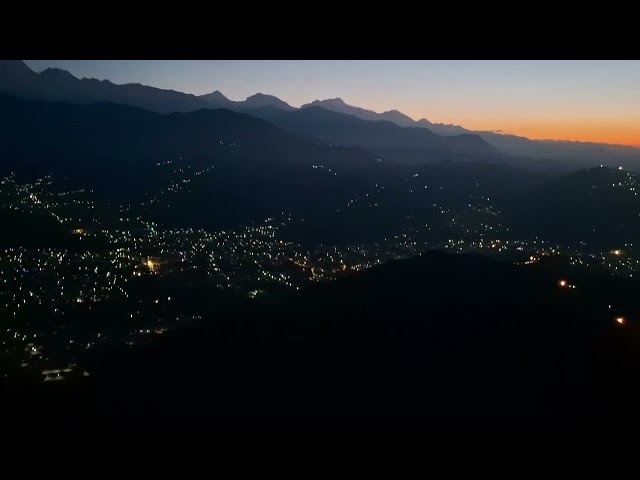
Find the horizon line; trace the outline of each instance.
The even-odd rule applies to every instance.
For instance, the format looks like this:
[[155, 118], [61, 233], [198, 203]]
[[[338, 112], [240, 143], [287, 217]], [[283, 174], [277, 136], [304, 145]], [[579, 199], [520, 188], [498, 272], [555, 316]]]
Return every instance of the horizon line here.
[[[308, 105], [314, 102], [321, 102], [331, 100], [341, 100], [347, 107], [358, 108], [372, 112], [379, 115], [390, 112], [397, 112], [409, 118], [414, 122], [425, 120], [435, 125], [451, 126], [463, 128], [470, 134], [490, 133], [507, 136], [513, 136], [533, 141], [546, 142], [577, 143], [599, 145], [604, 145], [616, 147], [627, 147], [636, 149], [640, 149], [640, 142], [636, 144], [630, 143], [620, 143], [602, 142], [590, 140], [581, 140], [562, 137], [555, 138], [539, 137], [538, 138], [499, 129], [472, 130], [459, 124], [432, 121], [423, 116], [417, 120], [412, 116], [399, 110], [394, 108], [380, 112], [370, 108], [351, 104], [346, 101], [341, 97], [326, 98], [324, 99], [317, 98], [297, 106], [275, 95], [267, 93], [259, 92], [249, 95], [245, 98], [240, 100], [235, 100], [226, 95], [218, 89], [212, 91], [207, 93], [199, 94], [191, 92], [166, 88], [156, 87], [152, 85], [146, 85], [138, 82], [116, 83], [107, 78], [103, 79], [92, 77], [79, 77], [67, 70], [57, 67], [48, 67], [38, 71], [29, 66], [25, 60], [21, 60], [30, 70], [39, 75], [46, 70], [55, 69], [63, 71], [68, 73], [78, 80], [87, 80], [108, 81], [116, 85], [140, 85], [161, 90], [178, 92], [196, 97], [200, 97], [218, 92], [226, 99], [233, 102], [242, 102], [255, 95], [261, 95], [270, 96], [282, 101], [296, 110], [300, 110], [303, 106]], [[394, 122], [390, 122], [402, 128], [407, 128]], [[412, 128], [426, 128], [417, 126]]]

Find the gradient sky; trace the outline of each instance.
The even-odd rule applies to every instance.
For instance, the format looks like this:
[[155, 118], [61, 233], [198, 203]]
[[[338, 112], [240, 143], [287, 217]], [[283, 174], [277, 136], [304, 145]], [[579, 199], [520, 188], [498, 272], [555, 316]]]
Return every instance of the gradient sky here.
[[234, 101], [258, 92], [273, 94], [296, 107], [313, 100], [339, 97], [349, 104], [377, 111], [396, 109], [416, 119], [426, 118], [433, 122], [458, 124], [473, 130], [500, 130], [537, 139], [575, 140], [614, 143], [640, 146], [640, 61], [461, 61], [319, 61], [293, 61], [133, 60], [27, 60], [27, 64], [36, 71], [53, 66], [67, 70], [76, 76], [111, 80], [115, 83], [137, 83], [202, 95], [218, 90]]

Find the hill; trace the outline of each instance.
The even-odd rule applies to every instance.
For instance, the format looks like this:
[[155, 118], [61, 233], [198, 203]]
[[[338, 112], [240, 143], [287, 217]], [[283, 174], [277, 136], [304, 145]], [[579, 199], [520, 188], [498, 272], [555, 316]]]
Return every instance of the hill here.
[[550, 181], [515, 198], [506, 213], [515, 232], [527, 238], [537, 237], [553, 240], [577, 242], [581, 241], [609, 247], [636, 242], [640, 232], [638, 221], [640, 214], [640, 184], [637, 174], [625, 170], [597, 167], [590, 169], [582, 170]]
[[228, 99], [218, 91], [205, 95], [197, 96], [176, 91], [156, 88], [139, 84], [115, 84], [109, 81], [85, 78], [79, 79], [67, 71], [56, 68], [49, 68], [39, 73], [32, 71], [24, 62], [17, 60], [1, 60], [0, 65], [0, 92], [28, 99], [85, 104], [100, 102], [110, 102], [139, 107], [159, 113], [188, 112], [204, 108], [225, 108], [239, 110], [268, 106], [275, 106], [287, 110], [293, 110], [289, 105], [273, 96], [258, 93], [249, 97], [244, 101], [236, 102]]
[[296, 109], [273, 95], [267, 95], [260, 93], [255, 94], [242, 101], [235, 101], [227, 99], [220, 91], [215, 91], [211, 93], [199, 96], [199, 98], [205, 101], [208, 108], [225, 108], [236, 111], [244, 112], [250, 109], [269, 107], [280, 109], [286, 111], [292, 111]]
[[403, 127], [415, 127], [426, 128], [437, 134], [445, 136], [474, 133], [457, 125], [448, 125], [433, 123], [424, 118], [417, 121], [397, 110], [386, 111], [382, 113], [378, 113], [374, 111], [346, 104], [341, 98], [333, 98], [335, 99], [315, 100], [307, 104], [302, 105], [301, 109], [312, 107], [320, 107], [328, 110], [353, 116], [364, 120], [373, 121], [388, 121]]
[[623, 278], [615, 285], [601, 278], [576, 291], [558, 288], [557, 273], [500, 263], [482, 257], [429, 252], [415, 258], [386, 264], [334, 283], [310, 288], [275, 304], [251, 303], [243, 312], [170, 335], [140, 352], [95, 360], [92, 390], [99, 412], [113, 418], [145, 418], [287, 419], [559, 419], [598, 418], [634, 415], [632, 410], [615, 408], [621, 397], [632, 404], [638, 397], [638, 333], [636, 324], [617, 325], [606, 305], [612, 290], [632, 290], [637, 284]]
[[[287, 131], [250, 115], [219, 109], [162, 115], [134, 107], [104, 102], [85, 106], [33, 101], [0, 95], [0, 149], [3, 153], [0, 174], [16, 173], [29, 178], [51, 174], [95, 191], [97, 195], [122, 203], [134, 203], [134, 210], [170, 225], [216, 228], [267, 218], [285, 212], [310, 220], [293, 237], [315, 241], [323, 239], [363, 241], [406, 233], [408, 216], [417, 225], [436, 227], [442, 207], [460, 215], [467, 205], [485, 204], [502, 212], [511, 237], [601, 243], [609, 247], [634, 241], [640, 233], [635, 227], [640, 210], [637, 199], [638, 185], [635, 173], [598, 167], [553, 179], [506, 165], [507, 159], [489, 155], [490, 162], [474, 155], [447, 153], [447, 140], [424, 129], [402, 128], [386, 122], [370, 122], [318, 108], [287, 112], [269, 107], [253, 110], [279, 125], [302, 133]], [[402, 166], [379, 155], [394, 150], [387, 143], [394, 139], [399, 152], [402, 145], [412, 145], [427, 158], [454, 157], [456, 162], [434, 162], [421, 166]], [[357, 141], [376, 151], [376, 155], [350, 144], [324, 143], [311, 136], [310, 131], [339, 142]], [[203, 216], [201, 206], [210, 208]], [[188, 188], [177, 188], [178, 182]]]
[[15, 60], [2, 60], [0, 64], [0, 92], [29, 99], [86, 104], [105, 101], [134, 106], [165, 113], [190, 111], [205, 107], [202, 101], [193, 95], [136, 84], [117, 85], [107, 80], [87, 79], [78, 79], [68, 72], [60, 69], [54, 68], [47, 69], [39, 74], [31, 70], [24, 62]]
[[[143, 200], [160, 199], [150, 213], [158, 218], [173, 219], [182, 224], [191, 221], [202, 224], [220, 217], [228, 224], [266, 218], [285, 211], [304, 215], [316, 210], [334, 209], [350, 200], [354, 189], [364, 188], [385, 176], [392, 165], [377, 161], [375, 156], [359, 149], [338, 148], [320, 144], [313, 138], [285, 131], [253, 117], [223, 109], [205, 109], [183, 114], [162, 115], [134, 107], [109, 103], [102, 103], [83, 106], [25, 100], [0, 95], [0, 151], [4, 152], [0, 173], [14, 172], [29, 178], [53, 173], [119, 202], [132, 202], [141, 205]], [[174, 188], [177, 180], [187, 188]], [[204, 206], [209, 209], [204, 216], [200, 208]]]
[[254, 109], [248, 112], [253, 116], [262, 118], [281, 128], [311, 135], [326, 142], [337, 145], [361, 147], [383, 157], [407, 164], [422, 164], [447, 159], [459, 153], [484, 158], [497, 154], [496, 150], [476, 135], [465, 135], [442, 137], [426, 129], [418, 128], [403, 128], [389, 121], [374, 121], [364, 120], [347, 114], [334, 112], [320, 107], [310, 107], [288, 112], [275, 108]]
[[346, 104], [341, 98], [317, 100], [304, 105], [300, 108], [321, 107], [328, 110], [353, 116], [367, 121], [389, 121], [403, 127], [425, 128], [436, 134], [444, 136], [452, 136], [470, 134], [476, 135], [496, 148], [505, 156], [523, 157], [519, 163], [517, 158], [512, 159], [515, 165], [522, 164], [523, 158], [553, 160], [557, 163], [562, 164], [564, 170], [592, 167], [599, 164], [616, 168], [621, 165], [630, 169], [640, 169], [640, 149], [615, 145], [581, 142], [532, 140], [516, 135], [490, 131], [473, 131], [457, 125], [450, 125], [439, 123], [433, 123], [424, 118], [416, 121], [397, 110], [393, 110], [380, 113]]

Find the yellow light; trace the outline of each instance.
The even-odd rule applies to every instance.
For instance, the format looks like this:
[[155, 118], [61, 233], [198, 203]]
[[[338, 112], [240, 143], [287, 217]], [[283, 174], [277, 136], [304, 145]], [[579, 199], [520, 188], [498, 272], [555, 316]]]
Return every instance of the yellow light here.
[[618, 317], [615, 319], [618, 324], [623, 325], [624, 325], [625, 321], [624, 317]]
[[531, 261], [534, 261], [536, 259], [532, 256], [531, 255], [529, 260]]
[[565, 287], [567, 285], [567, 281], [565, 280], [561, 280], [560, 279], [559, 284], [561, 287]]

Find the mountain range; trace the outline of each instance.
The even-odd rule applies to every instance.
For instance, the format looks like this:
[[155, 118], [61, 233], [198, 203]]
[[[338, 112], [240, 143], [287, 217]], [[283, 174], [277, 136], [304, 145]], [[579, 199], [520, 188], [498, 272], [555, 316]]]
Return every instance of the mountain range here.
[[468, 134], [448, 136], [441, 136], [423, 128], [401, 127], [390, 121], [374, 121], [364, 120], [354, 116], [329, 110], [316, 106], [312, 106], [293, 111], [284, 111], [278, 108], [270, 107], [248, 110], [249, 115], [261, 118], [276, 126], [291, 131], [307, 134], [333, 145], [358, 146], [382, 157], [406, 164], [420, 164], [448, 159], [459, 154], [468, 154], [477, 159], [497, 158], [501, 157], [497, 149], [475, 134]]
[[[376, 158], [373, 154], [358, 148], [332, 147], [319, 143], [312, 137], [284, 130], [249, 115], [224, 109], [203, 109], [186, 113], [160, 114], [136, 107], [107, 102], [84, 105], [28, 100], [0, 94], [0, 151], [3, 155], [0, 174], [16, 173], [23, 178], [35, 178], [52, 173], [57, 178], [66, 178], [75, 184], [94, 190], [97, 196], [140, 203], [149, 195], [157, 196], [179, 179], [188, 180], [189, 188], [169, 195], [171, 200], [155, 206], [149, 214], [180, 225], [199, 225], [214, 228], [270, 217], [285, 211], [306, 215], [318, 210], [335, 210], [349, 201], [354, 193], [384, 179], [390, 167], [399, 173], [402, 168]], [[210, 215], [203, 215], [198, 205], [211, 205]], [[163, 162], [171, 162], [165, 169], [157, 165]]]
[[[461, 150], [469, 152], [469, 142], [480, 145], [478, 139], [471, 140], [471, 135], [476, 135], [505, 155], [513, 157], [527, 157], [537, 159], [552, 159], [573, 168], [585, 168], [601, 164], [612, 167], [622, 165], [628, 168], [636, 168], [640, 163], [640, 149], [613, 145], [579, 142], [547, 141], [536, 141], [517, 136], [485, 131], [471, 131], [460, 126], [433, 123], [424, 118], [417, 121], [396, 110], [378, 113], [362, 108], [349, 105], [341, 99], [316, 100], [297, 109], [275, 96], [258, 93], [242, 101], [232, 101], [218, 91], [199, 96], [137, 84], [117, 85], [107, 80], [79, 79], [68, 72], [57, 68], [49, 68], [37, 74], [20, 60], [2, 60], [0, 64], [0, 92], [32, 99], [83, 104], [106, 101], [139, 107], [160, 113], [188, 112], [204, 108], [221, 108], [250, 113], [254, 110], [270, 107], [289, 112], [317, 107], [369, 121], [386, 121], [402, 127], [427, 129], [440, 136], [451, 136], [470, 135], [463, 140], [468, 143]], [[486, 145], [479, 151], [474, 149], [472, 153], [486, 153]], [[408, 153], [405, 158], [415, 158], [415, 153]], [[418, 154], [421, 162], [422, 154]]]
[[380, 113], [346, 104], [341, 98], [317, 100], [301, 106], [301, 109], [312, 107], [317, 107], [371, 121], [387, 121], [403, 127], [424, 128], [442, 136], [476, 135], [495, 147], [505, 154], [510, 155], [564, 161], [580, 166], [593, 166], [593, 162], [600, 160], [608, 166], [617, 166], [620, 162], [630, 168], [630, 162], [637, 166], [640, 159], [640, 149], [628, 146], [603, 144], [588, 142], [560, 141], [546, 140], [532, 140], [520, 136], [489, 131], [473, 131], [457, 125], [433, 123], [424, 118], [417, 121], [397, 110], [392, 110]]
[[335, 99], [317, 100], [299, 107], [302, 109], [310, 107], [321, 107], [328, 110], [354, 116], [363, 120], [378, 121], [388, 121], [403, 127], [413, 127], [426, 128], [440, 135], [456, 135], [474, 133], [457, 125], [435, 124], [424, 118], [417, 121], [397, 110], [391, 110], [380, 113], [346, 104], [341, 98], [333, 98]]
[[[0, 175], [13, 172], [27, 179], [51, 174], [92, 190], [101, 198], [135, 205], [141, 215], [166, 224], [184, 227], [223, 228], [288, 212], [308, 221], [296, 225], [290, 234], [301, 242], [373, 242], [405, 229], [407, 217], [416, 225], [431, 224], [431, 236], [447, 235], [449, 217], [442, 217], [439, 205], [462, 212], [468, 204], [485, 198], [502, 213], [512, 236], [529, 239], [541, 235], [550, 240], [595, 242], [612, 247], [638, 238], [637, 219], [640, 213], [639, 184], [634, 172], [598, 167], [555, 178], [514, 167], [476, 135], [441, 137], [425, 129], [400, 127], [388, 121], [370, 122], [315, 106], [288, 112], [268, 106], [252, 110], [253, 115], [222, 109], [205, 109], [184, 113], [159, 114], [141, 108], [107, 102], [86, 105], [28, 100], [0, 94], [0, 150], [3, 154]], [[453, 153], [452, 147], [466, 142], [488, 153]], [[418, 157], [432, 160], [424, 165], [405, 165], [394, 160], [414, 161]], [[184, 180], [189, 188], [169, 192], [168, 187]], [[156, 198], [153, 208], [144, 207], [147, 198]], [[204, 216], [200, 206], [211, 206]]]
[[257, 93], [249, 97], [243, 101], [233, 101], [227, 98], [218, 90], [209, 94], [202, 95], [199, 98], [205, 101], [208, 108], [226, 108], [232, 110], [245, 110], [264, 107], [274, 107], [286, 111], [292, 111], [296, 109], [273, 95], [266, 95], [261, 93]]

